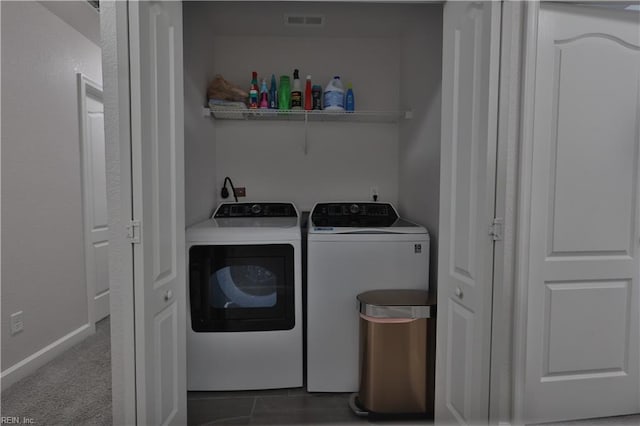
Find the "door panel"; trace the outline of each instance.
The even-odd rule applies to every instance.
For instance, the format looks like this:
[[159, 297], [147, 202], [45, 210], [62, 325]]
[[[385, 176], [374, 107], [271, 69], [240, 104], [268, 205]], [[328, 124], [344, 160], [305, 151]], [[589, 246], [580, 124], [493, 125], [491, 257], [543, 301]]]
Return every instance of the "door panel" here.
[[474, 329], [474, 313], [456, 302], [450, 299], [448, 308], [449, 314], [448, 322], [449, 326], [449, 343], [447, 349], [447, 359], [451, 361], [447, 366], [447, 370], [446, 385], [448, 389], [447, 401], [448, 409], [452, 411], [457, 418], [463, 419], [467, 419], [471, 417], [469, 396], [467, 389], [470, 387], [468, 381], [468, 373], [471, 369], [473, 364], [473, 352], [468, 350], [473, 344], [472, 340]]
[[438, 316], [436, 386], [436, 423], [478, 424], [488, 422], [493, 242], [489, 235], [489, 226], [494, 218], [496, 141], [497, 135], [497, 107], [501, 4], [497, 2], [447, 2], [444, 9], [443, 58], [443, 72], [440, 223], [439, 238]]
[[[622, 82], [634, 82], [638, 77], [638, 53], [620, 40], [602, 35], [581, 35], [577, 38], [554, 41], [554, 66], [551, 90], [552, 97], [551, 170], [550, 181], [554, 183], [550, 191], [551, 210], [550, 225], [550, 256], [579, 254], [583, 256], [628, 254], [632, 244], [632, 234], [628, 231], [633, 224], [632, 207], [637, 192], [636, 147], [637, 138], [634, 125], [628, 121], [632, 116], [618, 113], [622, 110], [638, 111], [638, 93]], [[601, 226], [604, 216], [609, 223], [607, 227]], [[593, 61], [593, 53], [598, 51], [598, 61]], [[597, 159], [595, 164], [589, 159]], [[592, 231], [584, 232], [588, 227]]]
[[182, 19], [180, 2], [129, 2], [130, 32], [133, 188], [133, 217], [140, 221], [140, 242], [134, 246], [136, 313], [136, 371], [137, 415], [139, 424], [186, 424], [186, 286], [184, 228], [184, 171], [182, 49]]
[[83, 182], [83, 212], [85, 224], [85, 255], [87, 287], [90, 293], [90, 316], [92, 321], [96, 322], [109, 315], [108, 238], [109, 230], [108, 226], [106, 180], [106, 165], [104, 111], [101, 88], [81, 74], [77, 74], [81, 99], [82, 123], [81, 121]]
[[639, 230], [638, 184], [640, 93], [640, 39], [638, 13], [576, 6], [543, 4], [540, 9], [534, 107], [530, 245], [528, 282], [527, 339], [524, 418], [526, 422], [554, 421], [634, 413], [640, 411], [638, 338]]

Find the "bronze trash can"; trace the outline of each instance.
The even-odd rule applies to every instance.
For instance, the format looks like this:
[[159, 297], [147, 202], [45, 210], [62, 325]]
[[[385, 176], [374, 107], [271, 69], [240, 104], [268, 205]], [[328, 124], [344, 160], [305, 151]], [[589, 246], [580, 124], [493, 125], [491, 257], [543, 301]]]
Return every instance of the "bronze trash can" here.
[[362, 293], [358, 297], [360, 308], [360, 382], [358, 395], [352, 398], [352, 407], [357, 414], [364, 415], [369, 413], [386, 414], [433, 414], [435, 359], [435, 325], [436, 309], [435, 298], [426, 291], [416, 290], [378, 290]]

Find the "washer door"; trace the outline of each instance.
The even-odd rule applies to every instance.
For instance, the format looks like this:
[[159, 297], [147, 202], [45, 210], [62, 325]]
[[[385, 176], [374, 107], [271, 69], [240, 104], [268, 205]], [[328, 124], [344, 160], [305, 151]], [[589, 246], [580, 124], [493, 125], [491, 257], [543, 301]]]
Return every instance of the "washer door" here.
[[274, 244], [272, 245], [207, 245], [191, 247], [189, 254], [190, 277], [189, 282], [191, 320], [193, 331], [200, 332], [288, 330], [295, 326], [294, 285], [294, 250], [291, 244]]

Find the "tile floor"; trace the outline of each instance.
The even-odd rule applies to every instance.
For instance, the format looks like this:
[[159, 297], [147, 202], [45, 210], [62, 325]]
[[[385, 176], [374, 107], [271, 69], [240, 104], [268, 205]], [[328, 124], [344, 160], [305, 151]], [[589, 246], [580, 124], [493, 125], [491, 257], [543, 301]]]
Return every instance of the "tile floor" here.
[[223, 424], [246, 425], [351, 425], [357, 424], [412, 425], [431, 425], [432, 421], [415, 417], [398, 419], [384, 418], [362, 418], [354, 415], [348, 405], [349, 393], [330, 394], [320, 393], [308, 393], [303, 388], [260, 391], [234, 392], [188, 392], [188, 425], [219, 425]]

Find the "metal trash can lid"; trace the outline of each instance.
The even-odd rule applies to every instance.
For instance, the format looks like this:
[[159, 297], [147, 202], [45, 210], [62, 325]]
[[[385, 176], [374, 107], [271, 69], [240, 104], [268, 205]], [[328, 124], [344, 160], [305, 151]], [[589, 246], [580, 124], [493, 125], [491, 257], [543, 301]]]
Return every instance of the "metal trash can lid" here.
[[427, 291], [421, 290], [375, 290], [362, 293], [356, 296], [360, 303], [360, 313], [370, 317], [381, 318], [407, 318], [411, 319], [426, 318], [435, 318], [436, 314], [436, 297]]

